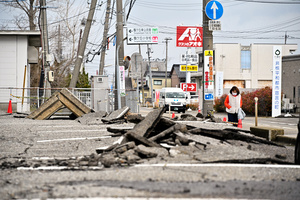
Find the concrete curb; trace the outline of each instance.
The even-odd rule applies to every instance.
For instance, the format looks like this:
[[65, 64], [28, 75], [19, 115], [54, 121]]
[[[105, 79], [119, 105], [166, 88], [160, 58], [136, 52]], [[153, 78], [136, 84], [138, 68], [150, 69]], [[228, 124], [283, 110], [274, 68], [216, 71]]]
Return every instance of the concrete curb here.
[[296, 143], [296, 138], [294, 137], [286, 136], [282, 135], [278, 135], [275, 140], [277, 142], [291, 145], [295, 145]]

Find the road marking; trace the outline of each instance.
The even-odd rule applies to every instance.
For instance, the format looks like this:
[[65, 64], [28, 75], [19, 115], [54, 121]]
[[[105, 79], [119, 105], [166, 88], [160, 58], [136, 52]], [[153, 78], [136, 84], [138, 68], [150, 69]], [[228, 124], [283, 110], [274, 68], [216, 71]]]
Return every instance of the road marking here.
[[54, 130], [48, 131], [38, 131], [38, 133], [52, 133], [59, 132], [57, 133], [68, 132], [100, 132], [107, 131], [107, 129], [90, 130], [86, 130], [82, 129], [84, 130], [60, 130], [52, 131]]
[[175, 163], [169, 163], [164, 164], [142, 164], [134, 165], [134, 167], [239, 167], [258, 168], [289, 168], [300, 169], [300, 165], [280, 165], [258, 164], [222, 164], [218, 163], [214, 164], [193, 164]]
[[46, 140], [42, 140], [36, 142], [38, 143], [42, 143], [51, 142], [66, 141], [82, 140], [88, 140], [99, 139], [103, 139], [110, 138], [113, 136], [103, 136], [99, 137], [92, 137], [76, 138], [68, 138], [60, 139]]
[[59, 166], [44, 166], [42, 167], [35, 167], [37, 168], [31, 167], [18, 167], [17, 170], [64, 170], [68, 169], [72, 170], [77, 169], [84, 169], [99, 170], [104, 168], [102, 167], [88, 166], [87, 168], [85, 167], [75, 167]]

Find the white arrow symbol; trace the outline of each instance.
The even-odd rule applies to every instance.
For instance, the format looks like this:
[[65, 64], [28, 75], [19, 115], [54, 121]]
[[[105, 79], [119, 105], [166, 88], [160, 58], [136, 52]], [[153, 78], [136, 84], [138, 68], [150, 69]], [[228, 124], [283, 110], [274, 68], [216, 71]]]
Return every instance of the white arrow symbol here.
[[212, 10], [213, 8], [213, 19], [216, 19], [216, 11], [218, 8], [215, 2], [214, 2], [211, 8]]
[[194, 88], [194, 85], [192, 85], [188, 88], [193, 88], [190, 90], [194, 90], [195, 86]]

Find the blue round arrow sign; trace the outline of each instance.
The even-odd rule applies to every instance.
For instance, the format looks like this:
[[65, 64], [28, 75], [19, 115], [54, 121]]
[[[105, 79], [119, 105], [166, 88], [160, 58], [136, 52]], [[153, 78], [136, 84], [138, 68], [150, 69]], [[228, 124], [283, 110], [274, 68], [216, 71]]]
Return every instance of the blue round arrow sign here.
[[213, 20], [217, 20], [222, 17], [223, 13], [223, 7], [221, 3], [217, 1], [213, 0], [209, 2], [208, 2], [206, 6], [205, 10], [207, 17]]

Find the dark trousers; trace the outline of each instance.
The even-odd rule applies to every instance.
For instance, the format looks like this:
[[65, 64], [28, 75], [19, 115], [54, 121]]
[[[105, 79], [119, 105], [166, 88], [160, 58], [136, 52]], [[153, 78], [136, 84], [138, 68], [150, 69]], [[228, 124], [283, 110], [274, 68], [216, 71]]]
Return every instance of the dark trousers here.
[[[228, 113], [228, 122], [231, 122], [238, 123], [238, 114], [237, 113], [231, 114], [233, 113]], [[237, 127], [237, 124], [233, 124], [236, 125]]]

